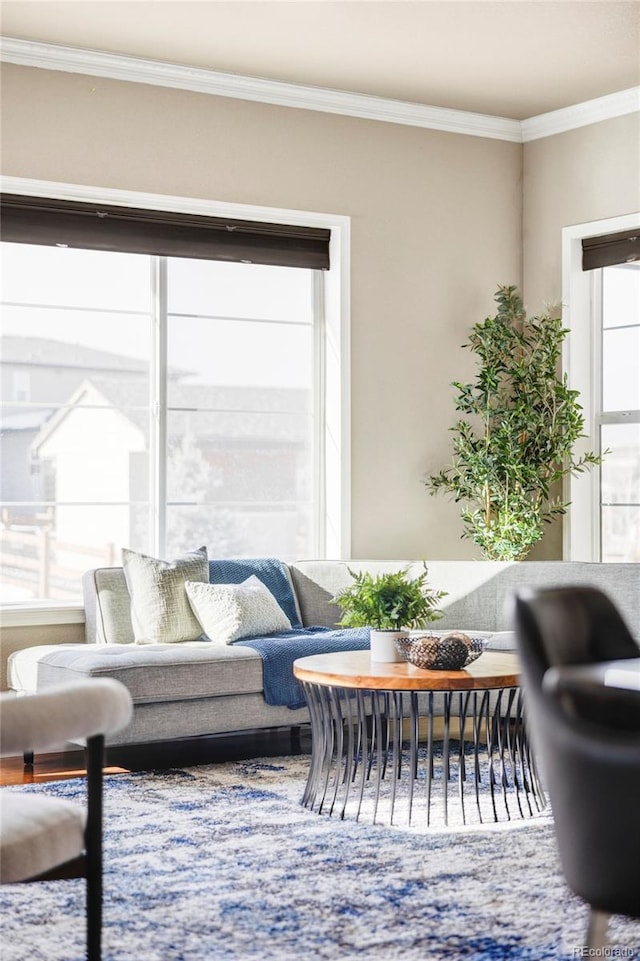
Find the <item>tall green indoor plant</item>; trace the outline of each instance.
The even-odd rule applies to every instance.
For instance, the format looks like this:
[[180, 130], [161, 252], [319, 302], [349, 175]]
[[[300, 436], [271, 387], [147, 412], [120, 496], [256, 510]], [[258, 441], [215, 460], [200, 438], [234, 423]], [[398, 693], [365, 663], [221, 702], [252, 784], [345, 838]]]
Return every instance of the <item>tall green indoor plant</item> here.
[[462, 503], [463, 534], [481, 547], [485, 559], [521, 560], [542, 536], [544, 523], [566, 512], [567, 504], [553, 494], [554, 485], [567, 475], [581, 472], [588, 466], [601, 462], [592, 451], [575, 458], [572, 447], [583, 434], [584, 423], [577, 391], [568, 389], [566, 375], [558, 376], [562, 343], [568, 332], [562, 325], [558, 310], [550, 309], [541, 315], [528, 318], [516, 286], [500, 286], [495, 295], [498, 312], [473, 327], [467, 346], [477, 354], [478, 370], [474, 383], [453, 382], [458, 392], [454, 407], [463, 415], [451, 429], [455, 433], [453, 464], [424, 481], [431, 493], [446, 492]]

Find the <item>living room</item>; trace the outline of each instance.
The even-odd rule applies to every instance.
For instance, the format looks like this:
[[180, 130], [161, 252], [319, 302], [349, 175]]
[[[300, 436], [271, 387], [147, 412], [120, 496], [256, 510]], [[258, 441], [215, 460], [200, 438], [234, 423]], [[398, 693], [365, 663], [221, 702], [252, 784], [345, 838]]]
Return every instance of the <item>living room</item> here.
[[[240, 376], [259, 365], [247, 346], [257, 323], [213, 384], [223, 413], [239, 388], [262, 392], [241, 404], [274, 415], [322, 407], [322, 423], [310, 422], [314, 441], [271, 435], [260, 460], [261, 483], [284, 494], [249, 512], [245, 490], [254, 467], [244, 442], [224, 449], [211, 491], [183, 490], [186, 463], [202, 464], [185, 444], [182, 465], [167, 481], [179, 491], [165, 498], [148, 464], [137, 396], [141, 354], [129, 349], [135, 315], [95, 300], [89, 307], [109, 312], [97, 342], [77, 338], [85, 353], [58, 361], [42, 320], [24, 323], [28, 286], [7, 299], [14, 313], [4, 332], [16, 349], [39, 337], [43, 356], [5, 353], [12, 433], [29, 451], [29, 485], [43, 480], [37, 496], [25, 497], [23, 479], [3, 502], [4, 556], [11, 543], [33, 530], [35, 544], [55, 514], [59, 541], [101, 551], [113, 540], [115, 555], [74, 552], [75, 576], [49, 591], [41, 589], [46, 570], [65, 563], [52, 554], [33, 571], [3, 561], [2, 690], [10, 654], [38, 646], [85, 643], [82, 571], [119, 564], [122, 547], [169, 559], [206, 543], [210, 557], [275, 555], [290, 563], [305, 559], [425, 559], [432, 573], [440, 561], [479, 562], [480, 550], [463, 532], [459, 503], [427, 491], [424, 481], [451, 461], [454, 383], [474, 377], [474, 358], [466, 345], [472, 326], [495, 311], [494, 293], [501, 284], [517, 286], [531, 315], [562, 301], [568, 328], [563, 364], [586, 415], [578, 451], [601, 449], [590, 311], [591, 276], [581, 270], [582, 239], [631, 231], [640, 222], [638, 4], [634, 2], [269, 2], [6, 2], [2, 8], [2, 192], [75, 205], [96, 204], [330, 232], [328, 269], [309, 269], [310, 288], [286, 296], [314, 299], [300, 349], [285, 337], [255, 381]], [[317, 957], [491, 957], [563, 957], [580, 944], [580, 918], [556, 955], [521, 936], [492, 948], [448, 934], [446, 951], [405, 926], [390, 942], [369, 935], [365, 915], [353, 941], [317, 943]], [[599, 562], [603, 517], [595, 470], [567, 480], [568, 513], [550, 523], [524, 562]], [[169, 327], [166, 363], [177, 385], [184, 371], [210, 374], [209, 346], [199, 349], [195, 307], [180, 307], [189, 354]], [[142, 928], [136, 944], [105, 940], [106, 957], [199, 958], [198, 948], [158, 942], [145, 953]], [[292, 957], [312, 944], [295, 938], [269, 953], [265, 932], [245, 927], [244, 955], [236, 942], [228, 957]], [[202, 418], [214, 403], [195, 376], [169, 402]], [[46, 368], [47, 388], [75, 364], [80, 374], [45, 398], [20, 393]], [[119, 532], [124, 487], [131, 502], [165, 518], [158, 525], [133, 523], [128, 501], [124, 535]], [[615, 412], [615, 422], [638, 432], [638, 400]], [[301, 473], [299, 451], [312, 451], [304, 465], [305, 501], [287, 482]], [[217, 322], [257, 309], [251, 301], [218, 310]], [[71, 427], [92, 411], [96, 419], [69, 449]], [[64, 958], [64, 926], [56, 949], [33, 948], [33, 957]], [[318, 363], [311, 347], [320, 302], [323, 328]], [[638, 562], [637, 542], [628, 536], [620, 563]], [[243, 489], [226, 489], [231, 463], [245, 477]], [[637, 495], [622, 526], [629, 532], [640, 511]], [[220, 773], [226, 798], [233, 796], [233, 776]], [[289, 464], [286, 483], [265, 470]], [[120, 456], [135, 472], [108, 471]], [[239, 281], [269, 294], [270, 281]], [[535, 848], [535, 836], [522, 834], [525, 856]], [[222, 433], [240, 442], [232, 417]], [[544, 885], [549, 862], [538, 866], [537, 884]], [[18, 515], [29, 510], [38, 518], [28, 525]], [[46, 421], [19, 419], [45, 410]], [[316, 372], [305, 381], [299, 372], [306, 364]], [[478, 866], [487, 844], [477, 837]], [[616, 943], [630, 948], [627, 927]], [[266, 307], [260, 330], [275, 317]], [[158, 503], [139, 491], [153, 487]], [[184, 938], [193, 918], [179, 922]]]

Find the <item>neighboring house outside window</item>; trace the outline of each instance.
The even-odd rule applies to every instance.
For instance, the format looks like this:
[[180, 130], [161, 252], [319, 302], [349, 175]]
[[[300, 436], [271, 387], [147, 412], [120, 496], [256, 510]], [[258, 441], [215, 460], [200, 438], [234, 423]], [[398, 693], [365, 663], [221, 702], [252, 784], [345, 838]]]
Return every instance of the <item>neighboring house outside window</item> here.
[[80, 599], [80, 574], [91, 567], [118, 564], [122, 546], [168, 558], [206, 543], [210, 557], [277, 556], [285, 560], [322, 555], [326, 546], [322, 465], [325, 424], [324, 352], [322, 302], [317, 293], [319, 272], [312, 269], [151, 256], [5, 242], [2, 246], [4, 263], [2, 370], [13, 391], [4, 397], [1, 444], [2, 600]]

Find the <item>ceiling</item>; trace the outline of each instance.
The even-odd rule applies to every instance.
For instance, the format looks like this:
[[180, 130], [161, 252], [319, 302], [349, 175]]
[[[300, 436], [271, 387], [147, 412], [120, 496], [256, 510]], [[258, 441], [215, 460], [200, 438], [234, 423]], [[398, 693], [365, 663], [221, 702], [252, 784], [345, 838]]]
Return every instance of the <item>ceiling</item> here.
[[640, 0], [605, 2], [596, 0], [293, 0], [26, 0], [3, 0], [0, 15], [2, 35], [98, 50], [243, 75], [317, 86], [436, 106], [472, 111], [519, 120], [633, 87], [640, 83]]

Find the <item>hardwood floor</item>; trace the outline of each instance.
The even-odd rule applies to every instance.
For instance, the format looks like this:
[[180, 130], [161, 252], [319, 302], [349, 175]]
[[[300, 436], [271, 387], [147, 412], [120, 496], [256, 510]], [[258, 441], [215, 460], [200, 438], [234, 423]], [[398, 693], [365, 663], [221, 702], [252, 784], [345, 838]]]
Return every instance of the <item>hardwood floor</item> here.
[[[309, 754], [311, 747], [310, 728], [305, 726], [297, 730], [279, 729], [232, 735], [216, 736], [107, 749], [105, 774], [115, 774], [136, 771], [182, 767], [259, 757]], [[3, 758], [0, 763], [0, 786], [36, 783], [74, 777], [84, 777], [86, 773], [84, 753], [81, 749], [48, 754], [36, 754], [33, 767], [25, 767], [22, 757]]]

